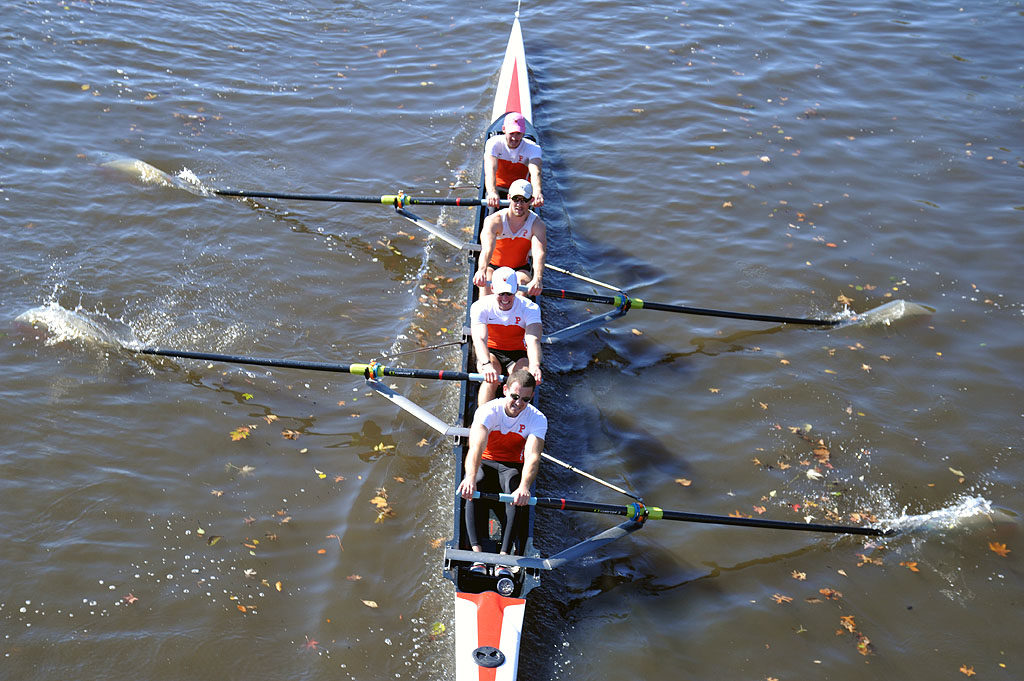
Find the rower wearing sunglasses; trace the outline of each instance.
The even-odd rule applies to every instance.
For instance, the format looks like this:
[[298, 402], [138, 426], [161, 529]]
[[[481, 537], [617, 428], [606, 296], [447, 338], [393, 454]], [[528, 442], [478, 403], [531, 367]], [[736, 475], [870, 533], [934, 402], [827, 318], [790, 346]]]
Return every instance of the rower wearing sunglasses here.
[[526, 286], [528, 295], [535, 296], [541, 293], [543, 271], [546, 254], [546, 226], [537, 214], [530, 210], [529, 203], [533, 193], [533, 187], [529, 181], [521, 179], [513, 182], [509, 189], [510, 206], [488, 216], [482, 225], [480, 234], [481, 248], [477, 269], [473, 279], [474, 284], [481, 288], [480, 296], [489, 294], [488, 283], [495, 269], [502, 267], [510, 267], [518, 273], [519, 283]]
[[[482, 552], [481, 538], [487, 538], [487, 503], [471, 499], [475, 490], [512, 494], [512, 505], [503, 505], [502, 542], [499, 553], [507, 555], [512, 552], [521, 555], [524, 550], [528, 525], [530, 491], [536, 476], [546, 435], [547, 419], [538, 409], [529, 403], [534, 394], [536, 383], [534, 376], [525, 369], [512, 372], [503, 388], [503, 396], [483, 404], [475, 412], [470, 432], [469, 447], [464, 466], [464, 475], [457, 491], [466, 500], [464, 513], [467, 536], [473, 551]], [[494, 572], [495, 577], [512, 576], [509, 568], [497, 565]], [[487, 569], [483, 563], [475, 563], [470, 570], [485, 574]]]
[[494, 270], [491, 286], [493, 292], [478, 299], [470, 308], [470, 328], [477, 370], [485, 377], [478, 394], [478, 405], [484, 405], [495, 397], [502, 373], [509, 375], [518, 370], [526, 369], [538, 384], [541, 380], [541, 348], [540, 341], [542, 334], [541, 312], [538, 304], [527, 298], [516, 294], [519, 285], [517, 273], [507, 266]]

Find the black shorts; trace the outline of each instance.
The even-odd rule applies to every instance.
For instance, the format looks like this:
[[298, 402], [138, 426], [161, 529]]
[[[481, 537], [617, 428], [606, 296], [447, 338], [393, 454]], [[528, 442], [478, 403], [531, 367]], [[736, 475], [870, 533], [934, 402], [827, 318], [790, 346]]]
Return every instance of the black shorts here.
[[519, 360], [527, 356], [526, 350], [501, 350], [493, 348], [488, 348], [490, 353], [496, 356], [504, 372], [507, 374], [512, 366]]
[[[518, 272], [524, 272], [531, 280], [533, 277], [533, 270], [531, 261], [527, 261], [526, 263], [520, 266], [511, 268]], [[488, 263], [488, 267], [494, 270], [501, 266], [492, 263]]]

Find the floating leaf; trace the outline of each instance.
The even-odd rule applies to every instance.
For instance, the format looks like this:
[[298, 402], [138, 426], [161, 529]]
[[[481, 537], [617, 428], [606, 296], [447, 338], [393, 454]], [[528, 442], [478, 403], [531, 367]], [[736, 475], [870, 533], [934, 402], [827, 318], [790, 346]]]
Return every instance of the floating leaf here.
[[688, 479], [684, 478], [676, 478], [675, 481], [678, 484], [682, 486], [687, 487], [691, 485], [692, 481]]
[[852, 615], [845, 615], [840, 617], [840, 623], [843, 628], [851, 633], [856, 631], [855, 617]]
[[988, 546], [990, 550], [1002, 557], [1006, 557], [1011, 551], [1005, 543], [993, 542], [989, 542]]
[[347, 581], [357, 581], [362, 580], [362, 576], [357, 574], [353, 574], [346, 577]]
[[819, 589], [819, 593], [829, 600], [838, 600], [842, 598], [842, 593], [836, 590], [829, 588], [823, 588]]
[[799, 581], [804, 581], [808, 578], [805, 572], [800, 572], [795, 570], [791, 573], [791, 577]]
[[320, 480], [321, 479], [325, 479], [327, 476], [327, 474], [319, 470], [314, 468], [314, 472]]
[[917, 566], [919, 564], [916, 562], [903, 561], [898, 565], [906, 567], [913, 572], [918, 572], [920, 571]]
[[823, 475], [815, 469], [809, 469], [806, 473], [806, 478], [813, 480], [819, 480], [823, 478]]
[[418, 447], [422, 447], [427, 446], [428, 442], [426, 438], [422, 438], [417, 444]]
[[377, 608], [379, 607], [377, 603], [375, 601], [362, 599], [362, 603], [368, 607], [371, 608]]
[[247, 401], [253, 399], [254, 396], [250, 393], [244, 393], [241, 395], [243, 399]]
[[207, 540], [208, 545], [212, 546], [218, 543], [222, 538], [222, 536], [216, 535], [211, 535]]
[[282, 583], [281, 581], [277, 581], [276, 583], [275, 581], [275, 589], [279, 592], [283, 591], [282, 590]]
[[301, 434], [300, 432], [295, 430], [290, 429], [286, 429], [282, 431], [282, 436], [287, 439], [294, 440], [298, 438]]
[[962, 471], [949, 467], [948, 470], [955, 475], [959, 477], [965, 477], [965, 475]]
[[431, 627], [431, 636], [437, 637], [444, 634], [446, 630], [446, 626], [440, 622], [434, 622]]
[[968, 667], [967, 665], [962, 665], [959, 669], [960, 672], [967, 676], [972, 676], [976, 675], [976, 673], [973, 666]]
[[774, 593], [771, 598], [777, 603], [782, 604], [792, 602], [793, 598], [791, 597], [782, 595], [778, 593]]
[[272, 423], [277, 420], [278, 420], [278, 416], [277, 416], [273, 414], [268, 414], [263, 417], [263, 418], [268, 424]]
[[250, 432], [250, 428], [243, 426], [234, 430], [229, 433], [230, 439], [233, 441], [237, 441], [245, 439], [249, 436]]
[[221, 497], [225, 493], [221, 490], [211, 490], [211, 494], [216, 497]]

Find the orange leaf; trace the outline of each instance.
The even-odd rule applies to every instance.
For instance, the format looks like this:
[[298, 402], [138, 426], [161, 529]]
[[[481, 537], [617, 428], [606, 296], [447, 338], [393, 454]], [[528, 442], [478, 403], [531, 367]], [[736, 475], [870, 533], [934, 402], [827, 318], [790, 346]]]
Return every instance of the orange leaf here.
[[787, 603], [791, 602], [794, 598], [775, 593], [771, 597], [776, 603], [781, 604]]
[[851, 615], [845, 615], [840, 617], [840, 623], [842, 627], [851, 633], [856, 631], [855, 618]]
[[973, 666], [969, 667], [966, 665], [962, 665], [959, 669], [960, 672], [967, 676], [972, 676], [976, 675], [976, 673]]
[[245, 613], [247, 610], [246, 606], [242, 605], [238, 604], [240, 605], [236, 605], [237, 609], [241, 612]]
[[996, 553], [1002, 557], [1007, 557], [1007, 554], [1012, 551], [1006, 547], [1008, 546], [1004, 543], [994, 542], [989, 542], [988, 546], [990, 550]]
[[353, 574], [346, 577], [347, 581], [358, 581], [362, 579], [362, 577], [361, 576], [357, 574]]
[[324, 554], [326, 553], [326, 549], [320, 548], [322, 549], [318, 549], [317, 552], [319, 554]]
[[918, 572], [920, 571], [917, 566], [917, 562], [900, 562], [898, 565], [906, 567], [913, 572]]

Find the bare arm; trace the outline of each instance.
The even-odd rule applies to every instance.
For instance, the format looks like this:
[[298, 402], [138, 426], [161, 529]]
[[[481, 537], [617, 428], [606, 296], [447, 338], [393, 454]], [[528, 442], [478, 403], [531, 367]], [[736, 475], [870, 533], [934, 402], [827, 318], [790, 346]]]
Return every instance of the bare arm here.
[[481, 249], [478, 261], [478, 268], [473, 278], [474, 285], [482, 287], [487, 285], [486, 274], [487, 268], [494, 251], [498, 229], [500, 228], [500, 213], [495, 213], [487, 217], [481, 229], [480, 240], [481, 238]]
[[530, 491], [537, 474], [545, 440], [534, 435], [530, 435], [527, 440], [525, 451], [523, 471], [520, 485], [513, 493], [513, 505], [526, 505], [531, 495]]
[[497, 158], [489, 154], [485, 154], [484, 165], [485, 185], [487, 205], [493, 208], [497, 208], [499, 199], [496, 187], [496, 176]]
[[490, 352], [487, 345], [488, 337], [487, 325], [477, 322], [471, 323], [471, 334], [478, 372], [483, 374], [487, 382], [494, 383], [498, 382], [500, 375], [499, 368], [490, 359]]
[[474, 423], [471, 429], [469, 447], [464, 466], [464, 476], [458, 488], [458, 492], [464, 499], [471, 499], [476, 489], [476, 480], [479, 470], [483, 450], [488, 434], [486, 427], [481, 423]]
[[541, 350], [540, 338], [542, 334], [542, 324], [538, 323], [530, 324], [526, 327], [524, 339], [529, 364], [528, 369], [539, 385], [542, 379], [541, 374], [542, 348]]
[[541, 181], [541, 168], [542, 160], [539, 158], [530, 160], [528, 165], [530, 178], [533, 190], [532, 206], [538, 208], [544, 205]]
[[531, 296], [536, 296], [540, 294], [542, 290], [542, 281], [544, 268], [544, 264], [546, 259], [546, 225], [538, 218], [534, 220], [531, 249], [533, 264], [533, 278], [527, 285], [527, 293]]

